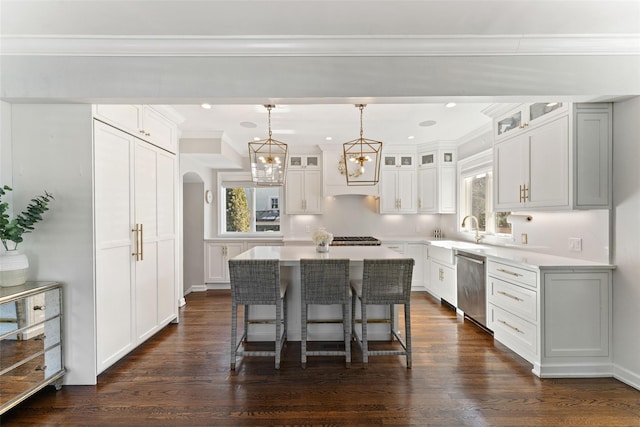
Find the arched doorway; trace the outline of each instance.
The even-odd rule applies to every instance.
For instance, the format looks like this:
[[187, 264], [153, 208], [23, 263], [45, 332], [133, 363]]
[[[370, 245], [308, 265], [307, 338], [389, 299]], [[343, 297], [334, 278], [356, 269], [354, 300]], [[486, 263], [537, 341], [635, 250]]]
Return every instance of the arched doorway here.
[[183, 247], [182, 252], [183, 287], [182, 292], [181, 305], [185, 305], [184, 296], [195, 290], [204, 290], [204, 247], [203, 243], [204, 235], [204, 180], [200, 175], [194, 172], [187, 172], [182, 177], [182, 243]]

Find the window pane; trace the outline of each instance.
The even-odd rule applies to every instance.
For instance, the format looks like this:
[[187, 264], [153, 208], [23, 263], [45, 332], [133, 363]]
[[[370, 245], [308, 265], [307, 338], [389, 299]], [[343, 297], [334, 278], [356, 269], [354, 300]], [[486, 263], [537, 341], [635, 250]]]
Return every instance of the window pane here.
[[479, 231], [486, 231], [486, 200], [487, 178], [485, 174], [485, 176], [472, 178], [471, 189], [471, 215], [475, 216], [478, 220], [478, 227]]
[[256, 205], [255, 222], [256, 226], [255, 228], [256, 232], [275, 231], [280, 231], [280, 222], [279, 197], [279, 189], [275, 187], [259, 187], [254, 189], [256, 196], [255, 207]]
[[226, 232], [249, 232], [250, 230], [251, 218], [248, 199], [248, 192], [243, 188], [226, 188]]

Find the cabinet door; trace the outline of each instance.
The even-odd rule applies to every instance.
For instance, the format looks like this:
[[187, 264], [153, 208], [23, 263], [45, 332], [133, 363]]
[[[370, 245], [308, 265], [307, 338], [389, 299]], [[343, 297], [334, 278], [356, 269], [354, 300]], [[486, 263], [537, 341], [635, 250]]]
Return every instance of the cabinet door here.
[[397, 193], [397, 197], [399, 201], [398, 206], [398, 213], [417, 213], [417, 202], [416, 175], [416, 171], [398, 171]]
[[440, 174], [439, 181], [438, 213], [456, 213], [456, 177], [457, 175], [455, 167], [441, 167], [439, 173]]
[[159, 150], [157, 160], [157, 179], [158, 194], [157, 199], [158, 237], [158, 281], [157, 285], [158, 293], [158, 322], [160, 326], [167, 323], [177, 315], [178, 303], [179, 296], [177, 291], [176, 268], [176, 228], [175, 215], [176, 211], [175, 200], [175, 187], [177, 167], [175, 156]]
[[143, 132], [141, 138], [146, 140], [157, 146], [162, 148], [172, 153], [176, 153], [175, 127], [173, 123], [157, 112], [148, 106], [143, 106]]
[[101, 105], [95, 105], [95, 113], [96, 117], [109, 123], [120, 129], [125, 131], [135, 136], [141, 136], [140, 132], [143, 128], [142, 123], [142, 119], [143, 115], [142, 110], [143, 109], [142, 105]]
[[528, 132], [529, 148], [529, 179], [527, 185], [527, 195], [525, 203], [527, 207], [569, 207], [569, 151], [568, 118], [565, 116], [543, 126], [537, 127]]
[[381, 171], [380, 186], [380, 213], [398, 213], [398, 199], [397, 195], [398, 175], [398, 171], [385, 171]]
[[135, 261], [135, 301], [136, 323], [136, 336], [139, 342], [144, 340], [154, 332], [157, 325], [158, 314], [157, 310], [158, 292], [157, 286], [158, 280], [157, 264], [158, 260], [158, 233], [157, 210], [158, 201], [157, 186], [157, 153], [154, 147], [142, 141], [136, 141], [135, 147], [134, 194], [135, 224], [142, 225], [142, 231], [137, 237], [141, 239], [142, 253], [142, 259]]
[[610, 147], [610, 136], [611, 130], [608, 112], [577, 111], [575, 118], [575, 156], [574, 166], [575, 170], [575, 207], [580, 208], [608, 208], [610, 203], [611, 164]]
[[287, 214], [300, 214], [305, 213], [305, 205], [304, 201], [305, 193], [305, 184], [304, 182], [305, 172], [301, 170], [287, 170], [287, 176], [285, 190], [286, 210]]
[[419, 170], [418, 175], [419, 201], [418, 210], [424, 213], [432, 213], [436, 212], [437, 194], [437, 168], [432, 167]]
[[237, 243], [229, 242], [223, 243], [206, 243], [205, 252], [205, 264], [206, 272], [205, 283], [229, 283], [229, 277], [228, 260], [244, 251], [244, 245], [241, 241]]
[[305, 210], [307, 214], [322, 214], [322, 185], [321, 170], [306, 170], [304, 174], [304, 190]]
[[407, 256], [408, 256], [414, 259], [415, 263], [412, 276], [412, 286], [416, 287], [424, 285], [424, 271], [425, 245], [418, 243], [407, 243]]
[[135, 343], [133, 296], [133, 270], [132, 253], [134, 249], [134, 236], [131, 230], [133, 222], [132, 211], [132, 160], [135, 137], [95, 120], [94, 125], [95, 200], [96, 290], [96, 311], [97, 373], [102, 372], [134, 347]]
[[431, 285], [437, 296], [446, 301], [456, 307], [457, 305], [456, 269], [452, 268], [431, 260]]
[[494, 171], [495, 175], [494, 188], [494, 203], [495, 211], [506, 211], [515, 208], [522, 208], [522, 204], [520, 186], [524, 185], [523, 173], [526, 169], [527, 149], [527, 139], [522, 136], [517, 136], [499, 143], [494, 146]]

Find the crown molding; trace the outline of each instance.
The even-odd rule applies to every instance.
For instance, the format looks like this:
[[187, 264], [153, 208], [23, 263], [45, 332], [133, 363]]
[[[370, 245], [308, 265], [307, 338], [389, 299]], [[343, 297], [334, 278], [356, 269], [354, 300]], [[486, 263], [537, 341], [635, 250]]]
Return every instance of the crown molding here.
[[228, 36], [204, 37], [178, 36], [39, 36], [32, 35], [6, 36], [0, 37], [0, 55], [54, 56], [173, 56], [234, 57], [287, 56], [335, 57], [382, 56], [388, 57], [425, 56], [578, 55], [640, 55], [640, 34], [587, 35], [507, 35], [485, 36], [293, 36], [262, 37]]

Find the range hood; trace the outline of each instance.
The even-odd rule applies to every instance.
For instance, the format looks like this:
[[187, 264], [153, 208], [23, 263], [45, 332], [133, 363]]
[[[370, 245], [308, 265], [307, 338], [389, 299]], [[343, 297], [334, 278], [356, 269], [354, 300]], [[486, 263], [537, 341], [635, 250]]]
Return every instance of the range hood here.
[[379, 196], [379, 185], [366, 185], [348, 186], [345, 177], [341, 172], [340, 167], [340, 163], [343, 156], [343, 152], [340, 145], [330, 147], [322, 147], [323, 163], [323, 196], [330, 196], [354, 195], [371, 196]]

